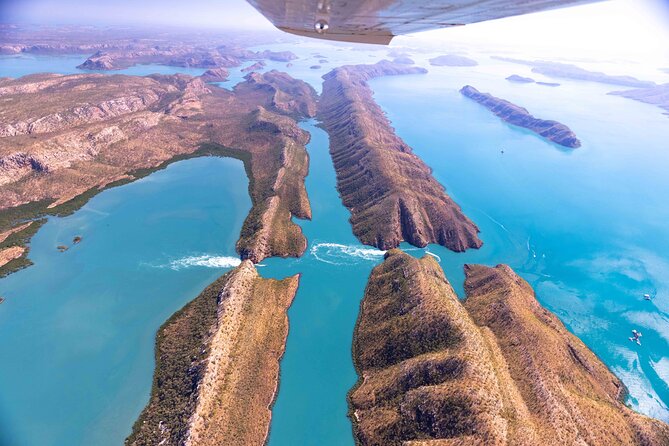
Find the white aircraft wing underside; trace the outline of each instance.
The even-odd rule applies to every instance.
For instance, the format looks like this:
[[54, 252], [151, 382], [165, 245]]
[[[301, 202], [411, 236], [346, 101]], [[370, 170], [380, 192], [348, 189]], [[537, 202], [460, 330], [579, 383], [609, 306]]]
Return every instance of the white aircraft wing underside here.
[[594, 2], [599, 0], [347, 0], [247, 0], [251, 4], [281, 30], [298, 35], [333, 40], [382, 44], [388, 44], [394, 36], [434, 29], [462, 25], [563, 7]]

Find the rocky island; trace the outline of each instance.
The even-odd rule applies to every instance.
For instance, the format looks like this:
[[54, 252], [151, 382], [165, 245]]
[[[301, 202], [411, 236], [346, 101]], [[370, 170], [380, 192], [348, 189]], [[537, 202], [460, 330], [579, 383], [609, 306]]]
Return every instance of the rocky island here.
[[372, 91], [366, 81], [378, 76], [426, 73], [423, 68], [383, 61], [373, 65], [344, 66], [333, 70], [324, 76], [323, 91], [319, 105], [318, 114], [330, 136], [330, 149], [337, 176], [337, 186], [344, 204], [351, 212], [351, 222], [354, 233], [362, 243], [385, 249], [397, 247], [403, 240], [420, 247], [436, 242], [456, 252], [481, 246], [476, 225], [464, 215], [460, 208], [446, 193], [443, 187], [433, 177], [430, 169], [396, 134], [381, 108], [374, 101]]
[[516, 83], [533, 83], [536, 81], [533, 79], [528, 77], [524, 77], [519, 75], [514, 75], [507, 76], [506, 80]]
[[528, 129], [551, 141], [568, 148], [577, 148], [581, 146], [581, 143], [574, 133], [567, 126], [556, 121], [539, 119], [530, 114], [526, 109], [486, 93], [480, 92], [472, 86], [467, 85], [460, 90], [463, 95], [475, 101], [488, 109], [504, 121], [514, 125]]
[[553, 87], [559, 86], [559, 83], [549, 82], [535, 81], [534, 79], [513, 74], [507, 77], [506, 80], [513, 83], [519, 83], [524, 84], [531, 83], [535, 83], [538, 85]]
[[261, 278], [250, 261], [244, 261], [240, 266], [220, 278], [166, 322], [158, 331], [154, 380], [150, 401], [135, 424], [132, 433], [126, 441], [126, 445], [181, 445], [198, 446], [227, 444], [260, 445], [265, 443], [269, 430], [271, 407], [278, 387], [279, 363], [284, 351], [288, 328], [287, 311], [296, 293], [299, 277], [295, 276], [280, 281]]
[[[305, 83], [282, 73], [271, 72], [250, 77], [232, 92], [205, 84], [201, 79], [183, 75], [138, 77], [117, 75], [67, 75], [44, 74], [0, 80], [0, 177], [0, 232], [9, 231], [44, 215], [68, 213], [77, 208], [102, 188], [140, 177], [174, 160], [210, 154], [236, 157], [243, 160], [250, 177], [249, 190], [254, 206], [244, 224], [238, 247], [241, 256], [257, 262], [268, 256], [300, 255], [306, 247], [306, 240], [291, 217], [310, 218], [311, 213], [303, 182], [309, 166], [305, 146], [310, 136], [300, 129], [295, 119], [315, 115], [316, 92]], [[21, 246], [39, 225], [12, 234], [9, 240], [15, 246]], [[4, 268], [13, 268], [27, 264], [25, 257], [7, 262]], [[9, 248], [5, 240], [0, 248]]]
[[385, 261], [373, 270], [366, 289], [353, 341], [353, 357], [360, 379], [348, 397], [357, 442], [362, 445], [556, 445], [666, 445], [669, 440], [669, 425], [633, 412], [623, 404], [625, 387], [582, 342], [568, 331], [557, 318], [538, 303], [531, 287], [504, 264], [493, 268], [475, 265], [466, 266], [466, 299], [464, 304], [458, 299], [435, 259], [429, 256], [417, 259], [397, 250], [387, 252]]
[[444, 55], [438, 56], [434, 58], [429, 59], [430, 64], [434, 66], [464, 67], [468, 67], [477, 66], [478, 62], [470, 58], [464, 56], [458, 55], [448, 54], [450, 55]]
[[619, 75], [610, 75], [600, 72], [587, 70], [572, 64], [544, 61], [533, 61], [503, 57], [492, 56], [494, 58], [508, 62], [531, 66], [533, 72], [551, 77], [595, 82], [607, 84], [618, 85], [641, 88], [646, 88], [654, 86], [655, 82], [640, 80], [631, 76]]

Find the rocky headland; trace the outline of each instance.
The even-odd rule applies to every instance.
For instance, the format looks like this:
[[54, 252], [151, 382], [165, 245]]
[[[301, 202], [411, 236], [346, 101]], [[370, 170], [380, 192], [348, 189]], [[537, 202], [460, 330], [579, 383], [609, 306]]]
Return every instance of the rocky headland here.
[[531, 287], [504, 264], [493, 268], [476, 265], [466, 266], [466, 299], [463, 304], [455, 294], [439, 265], [430, 255], [418, 260], [397, 250], [387, 252], [385, 261], [373, 270], [366, 288], [354, 336], [353, 356], [360, 379], [348, 397], [356, 439], [360, 445], [585, 445], [666, 445], [669, 440], [669, 425], [633, 412], [623, 404], [625, 388], [600, 360], [553, 315], [539, 304]]
[[[186, 157], [213, 154], [236, 157], [243, 160], [250, 175], [249, 190], [254, 205], [244, 225], [238, 248], [243, 257], [257, 262], [268, 256], [300, 255], [306, 247], [306, 240], [291, 217], [310, 218], [310, 209], [303, 182], [309, 166], [305, 146], [310, 136], [300, 129], [296, 119], [315, 115], [316, 94], [311, 87], [284, 74], [273, 72], [248, 78], [233, 92], [205, 84], [202, 79], [183, 75], [139, 77], [116, 75], [33, 75], [14, 80], [0, 80], [0, 186], [0, 233], [43, 215], [71, 212], [102, 188], [139, 177], [172, 161]], [[21, 233], [12, 237], [20, 246]]]
[[385, 249], [397, 247], [403, 240], [420, 247], [436, 242], [456, 252], [481, 246], [476, 225], [468, 219], [432, 175], [431, 170], [395, 133], [383, 111], [374, 101], [372, 91], [366, 81], [378, 76], [426, 73], [422, 68], [383, 61], [373, 65], [344, 66], [331, 71], [325, 76], [318, 114], [330, 137], [330, 149], [337, 175], [337, 186], [345, 206], [350, 210], [353, 232], [362, 243]]
[[430, 64], [434, 66], [464, 67], [470, 67], [477, 66], [478, 62], [472, 59], [465, 56], [449, 54], [450, 55], [444, 55], [438, 56], [434, 58], [429, 59]]
[[524, 108], [486, 93], [479, 92], [476, 88], [468, 85], [459, 90], [463, 95], [473, 100], [482, 105], [504, 121], [517, 126], [525, 128], [555, 143], [568, 148], [577, 148], [581, 146], [581, 143], [574, 133], [567, 126], [556, 121], [536, 118], [532, 115]]
[[241, 69], [241, 72], [247, 73], [255, 71], [259, 71], [267, 65], [262, 61], [258, 61], [246, 67]]
[[657, 106], [668, 112], [669, 112], [669, 83], [651, 87], [622, 91], [615, 91], [608, 94], [617, 95], [645, 103]]
[[199, 77], [205, 82], [223, 82], [228, 80], [229, 72], [224, 68], [214, 68], [208, 70]]
[[279, 362], [283, 354], [288, 330], [287, 312], [297, 291], [299, 275], [282, 280], [260, 278], [251, 261], [244, 261], [240, 266], [220, 278], [166, 322], [158, 331], [156, 347], [156, 364], [152, 393], [148, 404], [135, 424], [133, 431], [126, 441], [126, 445], [179, 445], [198, 446], [228, 444], [261, 445], [265, 443], [269, 431], [271, 408], [278, 388]]

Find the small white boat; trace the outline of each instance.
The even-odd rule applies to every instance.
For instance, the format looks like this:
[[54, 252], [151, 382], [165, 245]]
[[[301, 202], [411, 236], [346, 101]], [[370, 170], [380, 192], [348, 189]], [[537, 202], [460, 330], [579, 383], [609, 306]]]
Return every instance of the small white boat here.
[[651, 301], [651, 297], [650, 294], [644, 294], [644, 299], [649, 301], [650, 299]]

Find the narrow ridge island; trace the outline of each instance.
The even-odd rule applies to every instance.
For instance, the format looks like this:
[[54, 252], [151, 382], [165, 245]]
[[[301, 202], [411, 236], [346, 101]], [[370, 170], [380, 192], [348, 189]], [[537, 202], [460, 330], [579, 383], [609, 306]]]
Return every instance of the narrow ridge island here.
[[261, 445], [266, 442], [271, 418], [271, 407], [278, 387], [279, 363], [284, 351], [288, 328], [287, 311], [297, 291], [299, 275], [282, 280], [262, 279], [250, 261], [246, 260], [240, 266], [221, 277], [181, 310], [171, 317], [157, 332], [156, 367], [151, 399], [135, 424], [132, 434], [126, 441], [126, 445], [180, 445], [199, 446], [228, 444], [249, 445]]
[[366, 81], [379, 76], [418, 74], [427, 73], [423, 68], [383, 61], [373, 65], [344, 66], [333, 70], [324, 76], [323, 91], [319, 104], [318, 115], [330, 137], [330, 149], [337, 176], [337, 186], [345, 206], [350, 210], [353, 232], [361, 242], [384, 250], [397, 247], [403, 240], [421, 248], [430, 243], [437, 243], [455, 251], [464, 251], [470, 248], [478, 248], [483, 244], [478, 237], [478, 228], [446, 193], [444, 187], [435, 180], [430, 169], [395, 132], [383, 111], [373, 99], [373, 93]]
[[581, 142], [569, 127], [556, 121], [536, 118], [526, 109], [503, 99], [493, 96], [487, 93], [480, 92], [474, 87], [468, 85], [459, 90], [463, 95], [482, 105], [504, 121], [510, 124], [525, 128], [555, 143], [568, 148], [577, 148], [581, 146]]
[[659, 446], [669, 444], [669, 425], [636, 413], [624, 405], [625, 387], [592, 352], [553, 315], [539, 304], [531, 287], [505, 264], [493, 268], [477, 265], [466, 265], [466, 299], [463, 304], [457, 297], [437, 261], [431, 255], [418, 259], [398, 250], [387, 252], [384, 262], [373, 270], [366, 289], [353, 339], [353, 354], [359, 380], [349, 395], [350, 411], [357, 442], [361, 445], [483, 445], [554, 446], [584, 444], [596, 446], [627, 445]]

